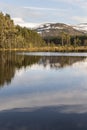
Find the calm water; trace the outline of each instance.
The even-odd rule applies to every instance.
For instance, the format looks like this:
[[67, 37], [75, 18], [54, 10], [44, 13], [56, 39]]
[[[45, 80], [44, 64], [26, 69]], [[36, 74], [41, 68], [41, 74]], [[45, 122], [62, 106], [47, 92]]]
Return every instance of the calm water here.
[[87, 53], [15, 53], [0, 53], [0, 130], [87, 130]]

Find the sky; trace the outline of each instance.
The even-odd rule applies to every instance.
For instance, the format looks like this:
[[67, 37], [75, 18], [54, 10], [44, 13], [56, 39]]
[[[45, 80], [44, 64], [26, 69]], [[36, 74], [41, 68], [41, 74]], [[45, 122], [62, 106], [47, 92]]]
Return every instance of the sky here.
[[0, 0], [0, 11], [4, 12], [2, 13], [6, 13], [10, 14], [11, 18], [14, 20], [15, 24], [18, 24], [22, 26], [31, 27], [37, 26], [37, 25], [45, 23], [60, 23], [73, 24], [86, 23], [87, 21], [87, 0]]

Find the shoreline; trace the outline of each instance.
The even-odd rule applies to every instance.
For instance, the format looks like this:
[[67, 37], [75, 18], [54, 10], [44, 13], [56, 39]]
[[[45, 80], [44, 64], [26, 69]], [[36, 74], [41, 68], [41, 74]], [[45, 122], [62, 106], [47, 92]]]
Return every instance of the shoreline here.
[[0, 51], [18, 51], [31, 52], [87, 52], [87, 46], [76, 46], [78, 47], [70, 46], [56, 46], [52, 47], [48, 46], [50, 47], [39, 47], [25, 48], [18, 48], [4, 49], [6, 48], [2, 49], [4, 48], [0, 49]]

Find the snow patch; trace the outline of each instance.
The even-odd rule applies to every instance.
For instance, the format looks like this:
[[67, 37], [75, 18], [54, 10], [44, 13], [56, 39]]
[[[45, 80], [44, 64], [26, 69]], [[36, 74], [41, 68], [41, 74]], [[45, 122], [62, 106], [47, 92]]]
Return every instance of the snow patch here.
[[84, 31], [87, 32], [87, 23], [82, 23], [84, 24], [80, 24], [73, 26], [73, 28], [80, 31]]

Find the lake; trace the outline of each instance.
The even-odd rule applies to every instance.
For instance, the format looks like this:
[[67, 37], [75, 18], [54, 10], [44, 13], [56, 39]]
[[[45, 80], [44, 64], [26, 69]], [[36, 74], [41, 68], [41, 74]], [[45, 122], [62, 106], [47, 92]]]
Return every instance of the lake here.
[[0, 51], [0, 130], [87, 130], [87, 53], [50, 53], [48, 52], [44, 53], [38, 52], [40, 53], [19, 52], [13, 53], [9, 52], [5, 52], [1, 53]]

